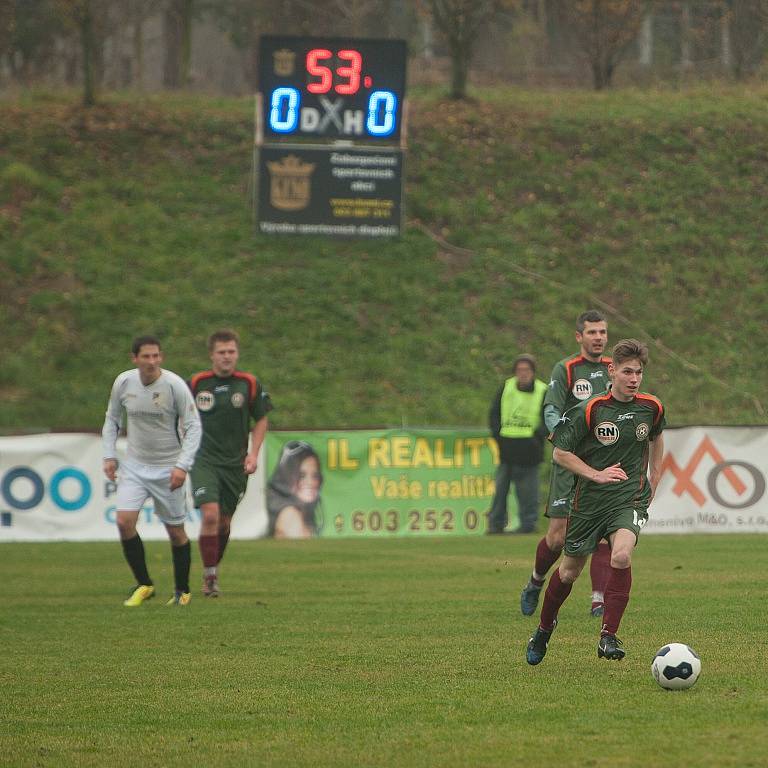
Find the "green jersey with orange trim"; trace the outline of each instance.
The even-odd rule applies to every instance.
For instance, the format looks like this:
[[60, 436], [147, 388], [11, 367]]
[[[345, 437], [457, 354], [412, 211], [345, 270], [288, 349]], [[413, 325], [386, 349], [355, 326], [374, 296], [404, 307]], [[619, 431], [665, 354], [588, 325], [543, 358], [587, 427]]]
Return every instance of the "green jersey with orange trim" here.
[[608, 374], [608, 365], [612, 359], [608, 357], [603, 357], [597, 362], [590, 361], [579, 352], [556, 363], [552, 371], [549, 386], [544, 401], [544, 406], [554, 406], [561, 416], [568, 410], [581, 402], [608, 391], [610, 382]]
[[651, 492], [647, 478], [650, 444], [663, 430], [666, 424], [663, 405], [657, 397], [639, 392], [630, 402], [620, 402], [607, 393], [579, 404], [566, 413], [562, 422], [555, 431], [552, 441], [556, 447], [575, 454], [591, 467], [599, 471], [619, 462], [628, 478], [618, 483], [599, 484], [577, 475], [570, 502], [571, 514], [586, 517], [598, 517], [606, 512], [627, 508], [647, 509]]
[[196, 460], [215, 466], [242, 467], [247, 450], [251, 424], [260, 420], [273, 408], [269, 395], [263, 389], [254, 375], [236, 370], [228, 377], [219, 377], [211, 370], [198, 373], [191, 377], [189, 384], [202, 422], [203, 434]]

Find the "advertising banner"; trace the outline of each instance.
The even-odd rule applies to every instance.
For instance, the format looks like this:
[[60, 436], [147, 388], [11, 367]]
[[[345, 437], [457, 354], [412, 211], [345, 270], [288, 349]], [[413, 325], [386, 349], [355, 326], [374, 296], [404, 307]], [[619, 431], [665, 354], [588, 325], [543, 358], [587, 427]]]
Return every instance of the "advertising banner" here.
[[723, 532], [768, 532], [768, 500], [765, 493], [768, 474], [768, 427], [688, 427], [664, 430], [665, 452], [662, 476], [644, 533]]
[[[0, 541], [107, 540], [117, 541], [114, 499], [116, 488], [102, 473], [102, 449], [100, 437], [92, 434], [44, 434], [18, 437], [0, 437]], [[233, 538], [252, 538], [265, 535], [266, 519], [263, 501], [264, 493], [263, 468], [250, 479], [247, 493], [233, 522], [232, 531]], [[143, 539], [168, 539], [163, 525], [153, 513], [152, 500], [148, 499], [140, 512], [138, 528]], [[199, 512], [190, 506], [190, 515], [185, 527], [191, 538], [197, 538], [200, 521]], [[124, 455], [124, 440], [118, 442], [118, 455]]]
[[[271, 432], [267, 436], [269, 481], [267, 503], [271, 532], [277, 535], [319, 535], [323, 537], [468, 535], [483, 534], [487, 526], [487, 514], [494, 492], [494, 477], [498, 454], [496, 442], [483, 430], [462, 430], [394, 429], [320, 432]], [[515, 518], [514, 494], [510, 494], [510, 514]]]
[[[322, 537], [476, 535], [484, 533], [493, 493], [497, 451], [495, 440], [479, 429], [400, 429], [269, 432], [255, 474], [233, 520], [233, 537], [254, 538], [273, 535], [298, 538], [318, 535]], [[666, 430], [663, 473], [644, 533], [768, 532], [768, 427], [689, 427]], [[101, 438], [93, 434], [45, 434], [20, 437], [0, 437], [0, 541], [117, 540], [115, 521], [115, 486], [102, 475]], [[153, 513], [152, 501], [148, 499], [140, 513], [139, 529], [144, 539], [166, 539], [165, 529]], [[186, 528], [192, 539], [199, 533], [199, 513], [191, 506]], [[517, 526], [514, 492], [509, 495], [510, 530]]]

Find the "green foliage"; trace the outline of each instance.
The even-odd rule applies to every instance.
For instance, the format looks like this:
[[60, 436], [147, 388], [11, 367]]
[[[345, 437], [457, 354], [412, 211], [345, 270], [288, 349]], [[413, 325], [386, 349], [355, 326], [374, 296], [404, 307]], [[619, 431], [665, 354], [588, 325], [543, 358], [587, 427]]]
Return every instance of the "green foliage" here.
[[401, 240], [384, 242], [255, 236], [251, 212], [252, 103], [248, 100], [111, 98], [86, 113], [74, 106], [75, 98], [23, 96], [0, 111], [0, 140], [14, 163], [0, 167], [0, 176], [24, 180], [21, 198], [0, 197], [0, 317], [9, 340], [0, 372], [0, 430], [100, 427], [110, 382], [128, 366], [131, 336], [152, 331], [164, 339], [167, 366], [185, 376], [207, 365], [205, 338], [217, 326], [234, 326], [243, 336], [242, 366], [259, 374], [278, 405], [271, 422], [278, 427], [484, 424], [490, 399], [518, 352], [536, 353], [543, 379], [556, 361], [575, 349], [573, 324], [580, 311], [596, 304], [607, 312], [612, 340], [631, 335], [650, 342], [652, 356], [644, 387], [664, 399], [670, 424], [763, 422], [758, 383], [766, 366], [750, 344], [768, 327], [765, 196], [768, 165], [763, 138], [768, 127], [762, 90], [590, 94], [573, 92], [487, 91], [479, 102], [457, 103], [423, 91], [412, 98], [405, 208], [410, 224]]
[[[173, 581], [168, 542], [147, 542], [148, 563], [160, 596], [135, 610], [120, 605], [131, 579], [117, 543], [4, 545], [0, 568], [4, 592], [0, 628], [6, 638], [0, 675], [3, 689], [3, 766], [32, 766], [285, 766], [442, 767], [535, 765], [546, 752], [563, 768], [608, 764], [625, 767], [759, 768], [768, 752], [768, 732], [765, 727], [764, 616], [756, 609], [768, 590], [768, 557], [754, 536], [645, 536], [635, 554], [633, 593], [619, 633], [629, 654], [622, 662], [608, 662], [595, 656], [599, 622], [589, 616], [589, 577], [584, 573], [562, 610], [545, 662], [533, 669], [524, 662], [524, 648], [536, 621], [519, 615], [519, 591], [531, 568], [533, 537], [482, 537], [349, 541], [232, 541], [223, 565], [221, 599], [203, 600], [198, 591], [199, 570], [193, 566], [193, 602], [185, 610], [162, 605]], [[657, 649], [670, 641], [688, 642], [701, 656], [703, 672], [689, 691], [665, 692], [651, 679], [650, 664]], [[746, 581], [732, 563], [749, 561], [751, 576]]]

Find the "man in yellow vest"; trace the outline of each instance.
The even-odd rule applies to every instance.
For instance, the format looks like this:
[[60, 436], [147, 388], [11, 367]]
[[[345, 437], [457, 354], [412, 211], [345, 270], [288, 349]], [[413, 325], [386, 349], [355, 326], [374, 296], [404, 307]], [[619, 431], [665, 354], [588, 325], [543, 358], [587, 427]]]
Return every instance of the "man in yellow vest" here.
[[498, 443], [500, 459], [495, 479], [495, 493], [489, 515], [487, 534], [503, 534], [508, 521], [507, 501], [510, 485], [514, 482], [518, 504], [519, 527], [514, 533], [529, 533], [534, 531], [537, 522], [539, 499], [539, 467], [543, 459], [544, 442], [548, 431], [543, 420], [543, 402], [548, 386], [535, 377], [536, 363], [532, 355], [522, 354], [514, 361], [513, 376], [505, 381], [493, 401], [489, 416], [491, 433]]

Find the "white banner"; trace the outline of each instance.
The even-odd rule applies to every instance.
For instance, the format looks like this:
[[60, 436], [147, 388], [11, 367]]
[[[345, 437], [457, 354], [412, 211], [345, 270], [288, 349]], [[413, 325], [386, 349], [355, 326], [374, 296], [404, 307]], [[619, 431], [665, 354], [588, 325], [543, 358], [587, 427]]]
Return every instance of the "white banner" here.
[[[115, 522], [115, 486], [107, 480], [102, 471], [101, 437], [91, 434], [44, 434], [19, 437], [0, 437], [0, 541], [118, 540]], [[264, 463], [260, 455], [258, 471], [250, 478], [247, 492], [233, 520], [232, 538], [253, 538], [263, 536], [268, 525], [264, 499]], [[164, 526], [153, 513], [153, 502], [149, 498], [141, 511], [138, 529], [143, 539], [167, 539]], [[192, 539], [198, 537], [201, 514], [190, 505], [190, 513], [185, 529]], [[118, 452], [122, 455], [125, 443], [118, 441]]]
[[689, 427], [664, 430], [665, 451], [663, 475], [654, 500], [649, 510], [650, 517], [643, 533], [726, 532], [755, 532], [768, 533], [768, 498], [766, 494], [766, 479], [768, 475], [768, 427]]
[[[115, 487], [102, 474], [101, 437], [91, 434], [45, 434], [19, 437], [0, 437], [0, 541], [117, 540], [114, 499]], [[691, 427], [665, 430], [664, 470], [644, 533], [729, 532], [768, 532], [768, 497], [765, 490], [768, 477], [768, 427]], [[265, 535], [267, 528], [265, 485], [266, 458], [262, 447], [258, 470], [249, 482], [247, 492], [233, 520], [232, 538], [257, 538]], [[139, 530], [144, 539], [166, 539], [165, 528], [153, 513], [152, 503], [149, 499], [140, 514]], [[192, 506], [186, 529], [191, 538], [198, 538], [200, 515]], [[120, 440], [118, 450], [125, 448]]]

